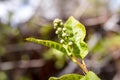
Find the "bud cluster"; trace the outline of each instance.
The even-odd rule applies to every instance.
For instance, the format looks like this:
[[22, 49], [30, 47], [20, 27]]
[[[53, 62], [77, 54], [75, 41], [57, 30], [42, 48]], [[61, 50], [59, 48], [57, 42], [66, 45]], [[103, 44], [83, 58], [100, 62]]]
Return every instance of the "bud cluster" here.
[[60, 43], [70, 45], [70, 46], [74, 43], [70, 40], [69, 39], [70, 35], [68, 34], [66, 30], [67, 30], [64, 26], [62, 20], [58, 19], [55, 19], [54, 22], [54, 29], [56, 29], [56, 32], [55, 32], [58, 36], [59, 39], [60, 37]]

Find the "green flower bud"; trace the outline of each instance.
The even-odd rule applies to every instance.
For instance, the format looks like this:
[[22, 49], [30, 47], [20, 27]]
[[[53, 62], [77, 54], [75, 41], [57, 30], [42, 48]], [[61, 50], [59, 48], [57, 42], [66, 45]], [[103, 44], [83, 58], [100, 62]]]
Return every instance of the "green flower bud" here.
[[73, 43], [74, 42], [69, 42], [68, 45], [72, 45]]
[[60, 32], [58, 31], [54, 32], [57, 34]]
[[66, 28], [63, 28], [63, 31], [66, 31]]
[[56, 23], [54, 23], [54, 28], [55, 30], [58, 26], [58, 24]]
[[67, 36], [67, 34], [65, 33], [63, 33], [62, 36], [63, 37]]
[[60, 43], [63, 43], [64, 42], [63, 38], [61, 41], [60, 39]]
[[63, 26], [63, 22], [62, 23], [61, 21], [60, 26]]
[[63, 21], [59, 19], [55, 19], [54, 22], [55, 23], [59, 23]]
[[57, 31], [62, 31], [62, 28], [58, 28]]

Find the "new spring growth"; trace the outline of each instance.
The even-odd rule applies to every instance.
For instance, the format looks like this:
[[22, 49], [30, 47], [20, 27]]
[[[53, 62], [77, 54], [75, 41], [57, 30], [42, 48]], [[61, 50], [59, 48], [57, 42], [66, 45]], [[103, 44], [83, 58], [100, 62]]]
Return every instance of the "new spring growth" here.
[[66, 31], [66, 28], [63, 28], [63, 31]]
[[68, 34], [64, 33], [63, 32], [62, 37], [66, 37], [67, 35]]
[[66, 29], [63, 24], [62, 20], [56, 19], [55, 18], [54, 25], [55, 30], [56, 28], [56, 33], [61, 40], [60, 41], [61, 44], [68, 44], [70, 47], [73, 43], [70, 39], [69, 41], [69, 37], [68, 39], [69, 35], [66, 31]]
[[54, 22], [54, 29], [56, 29], [61, 26], [62, 28], [63, 25], [62, 20], [59, 19], [55, 19]]
[[[74, 77], [74, 80], [102, 80], [98, 78], [95, 74], [90, 72], [90, 71], [88, 72], [87, 68], [84, 61], [85, 56], [88, 54], [88, 48], [87, 44], [83, 41], [85, 37], [86, 33], [86, 31], [84, 25], [83, 25], [76, 20], [72, 17], [70, 17], [65, 23], [64, 25], [62, 21], [63, 20], [55, 19], [55, 20], [53, 24], [54, 24], [54, 29], [56, 29], [56, 35], [57, 33], [59, 40], [60, 38], [60, 43], [54, 42], [55, 41], [44, 40], [33, 38], [26, 38], [27, 41], [33, 42], [39, 44], [44, 45], [48, 47], [53, 48], [62, 52], [68, 55], [72, 60], [74, 62], [82, 69], [85, 74], [85, 76], [73, 74], [66, 75], [59, 78], [55, 78], [53, 77], [48, 80], [63, 80], [64, 77], [64, 80], [73, 80]], [[80, 59], [82, 61], [79, 61], [79, 57]]]
[[73, 43], [74, 42], [69, 42], [68, 45], [72, 45]]
[[58, 27], [56, 31], [56, 34], [58, 34], [62, 32], [62, 28]]
[[61, 31], [62, 31], [62, 28], [59, 28], [56, 30]]
[[64, 42], [63, 38], [61, 41], [60, 39], [60, 43], [64, 43]]

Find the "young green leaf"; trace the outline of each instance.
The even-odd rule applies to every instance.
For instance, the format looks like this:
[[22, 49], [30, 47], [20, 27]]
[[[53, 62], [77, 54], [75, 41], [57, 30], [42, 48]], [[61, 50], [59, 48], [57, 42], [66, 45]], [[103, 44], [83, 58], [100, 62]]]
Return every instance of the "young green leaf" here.
[[54, 77], [50, 77], [49, 80], [81, 80], [79, 79], [83, 77], [84, 76], [77, 74], [67, 74], [65, 75], [64, 75], [58, 78]]
[[64, 26], [67, 30], [66, 29], [66, 33], [70, 35], [69, 38], [69, 40], [75, 41], [73, 42], [75, 43], [74, 46], [79, 48], [79, 50], [74, 48], [73, 49], [75, 50], [73, 51], [78, 53], [72, 53], [76, 56], [76, 57], [81, 58], [83, 59], [88, 53], [88, 48], [87, 44], [83, 41], [86, 35], [86, 31], [84, 25], [83, 25], [78, 21], [72, 17], [71, 17], [65, 22]]
[[71, 16], [65, 23], [64, 26], [68, 29], [71, 34], [72, 31], [73, 35], [74, 39], [75, 38], [77, 42], [81, 40], [84, 40], [86, 33], [86, 31], [84, 25], [81, 24], [81, 23]]
[[54, 77], [50, 77], [49, 80], [101, 80], [96, 74], [91, 71], [90, 71], [84, 76], [77, 74], [67, 74], [62, 76], [58, 78]]
[[83, 41], [80, 42], [80, 48], [79, 46], [80, 50], [80, 55], [82, 59], [88, 54], [88, 45]]
[[52, 48], [56, 49], [64, 53], [66, 53], [66, 51], [64, 47], [60, 44], [56, 42], [47, 40], [42, 40], [34, 38], [26, 38], [26, 40], [31, 42], [39, 44]]
[[91, 71], [89, 71], [85, 76], [80, 79], [81, 80], [101, 80], [96, 74]]

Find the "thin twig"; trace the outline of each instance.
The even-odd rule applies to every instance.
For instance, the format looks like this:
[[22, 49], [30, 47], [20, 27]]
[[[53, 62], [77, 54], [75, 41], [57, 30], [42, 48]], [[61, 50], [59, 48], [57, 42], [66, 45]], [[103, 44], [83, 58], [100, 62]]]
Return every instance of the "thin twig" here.
[[80, 63], [78, 59], [76, 57], [72, 57], [73, 62], [74, 62], [82, 69], [85, 74], [89, 71], [88, 70], [86, 66], [85, 64], [84, 66], [85, 62], [84, 64]]

